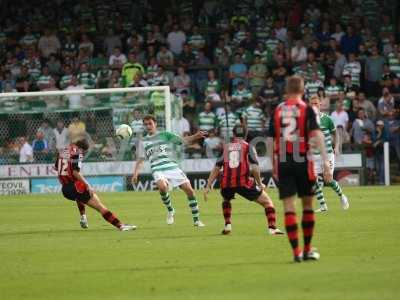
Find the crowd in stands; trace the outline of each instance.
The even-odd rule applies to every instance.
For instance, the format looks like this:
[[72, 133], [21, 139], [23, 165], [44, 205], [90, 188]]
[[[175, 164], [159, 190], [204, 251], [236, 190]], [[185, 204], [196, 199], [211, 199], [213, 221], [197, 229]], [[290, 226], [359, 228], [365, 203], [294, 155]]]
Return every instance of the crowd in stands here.
[[[302, 76], [306, 83], [305, 100], [317, 93], [322, 101], [322, 111], [332, 116], [345, 150], [361, 150], [365, 152], [370, 178], [376, 173], [382, 175], [383, 142], [388, 141], [400, 165], [400, 47], [399, 24], [393, 16], [396, 1], [365, 0], [339, 1], [250, 0], [230, 1], [171, 1], [158, 11], [152, 1], [106, 0], [87, 1], [60, 0], [56, 1], [8, 1], [7, 12], [0, 22], [0, 90], [4, 92], [45, 91], [52, 90], [169, 85], [176, 96], [181, 98], [183, 106], [183, 118], [176, 121], [174, 128], [183, 136], [199, 128], [210, 131], [210, 136], [204, 143], [217, 152], [221, 145], [220, 139], [239, 119], [247, 123], [250, 137], [265, 136], [272, 110], [284, 97], [285, 77], [294, 74]], [[48, 148], [57, 147], [46, 141], [46, 128], [39, 128], [33, 142], [33, 150], [45, 155]], [[75, 109], [97, 105], [78, 98], [55, 104], [49, 101], [43, 105], [49, 109], [59, 105]], [[0, 99], [1, 111], [14, 111], [20, 108], [16, 98]], [[204, 146], [195, 145], [186, 151], [189, 158], [204, 155]], [[27, 140], [23, 139], [18, 142], [26, 146]]]

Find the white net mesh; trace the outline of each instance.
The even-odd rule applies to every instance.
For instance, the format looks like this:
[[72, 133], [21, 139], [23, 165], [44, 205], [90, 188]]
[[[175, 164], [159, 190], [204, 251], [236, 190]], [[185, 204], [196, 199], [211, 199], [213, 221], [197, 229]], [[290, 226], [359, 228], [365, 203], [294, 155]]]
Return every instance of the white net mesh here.
[[[84, 136], [88, 138], [91, 144], [91, 148], [86, 158], [88, 161], [125, 160], [135, 159], [135, 151], [132, 151], [136, 140], [143, 132], [140, 119], [146, 114], [152, 114], [156, 116], [160, 129], [171, 129], [171, 120], [180, 116], [182, 112], [182, 107], [179, 99], [170, 94], [169, 87], [150, 87], [148, 88], [137, 88], [61, 91], [55, 91], [32, 93], [0, 93], [0, 103], [2, 108], [0, 112], [0, 164], [10, 164], [24, 162], [21, 153], [22, 146], [27, 142], [33, 149], [33, 157], [27, 159], [26, 163], [52, 162], [57, 151], [68, 143]], [[121, 124], [129, 124], [135, 133], [130, 141], [121, 141], [115, 137], [115, 128]]]

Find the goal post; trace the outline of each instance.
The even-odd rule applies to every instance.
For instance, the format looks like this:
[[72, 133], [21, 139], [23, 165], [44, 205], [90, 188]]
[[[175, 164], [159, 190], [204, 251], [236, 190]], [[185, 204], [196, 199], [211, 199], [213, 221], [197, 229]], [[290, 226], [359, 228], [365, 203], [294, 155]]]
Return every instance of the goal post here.
[[[19, 152], [11, 149], [20, 147], [20, 137], [25, 137], [31, 146], [37, 138], [38, 129], [44, 131], [45, 139], [52, 139], [48, 141], [50, 152], [39, 154], [26, 162], [38, 163], [51, 161], [59, 145], [54, 135], [46, 128], [42, 128], [45, 122], [49, 123], [51, 129], [55, 129], [61, 119], [70, 135], [70, 129], [78, 130], [80, 125], [84, 127], [87, 137], [91, 142], [93, 146], [89, 159], [93, 161], [116, 160], [130, 160], [136, 158], [129, 153], [134, 145], [135, 131], [134, 136], [130, 142], [118, 140], [115, 136], [114, 131], [117, 126], [124, 123], [133, 126], [136, 112], [142, 117], [146, 114], [155, 115], [160, 130], [173, 130], [172, 125], [174, 118], [179, 119], [182, 115], [182, 104], [180, 99], [172, 94], [169, 86], [153, 86], [148, 87], [111, 88], [103, 89], [83, 89], [59, 90], [32, 92], [20, 92], [0, 93], [0, 155], [4, 164], [21, 163]], [[73, 124], [77, 120], [85, 125]]]

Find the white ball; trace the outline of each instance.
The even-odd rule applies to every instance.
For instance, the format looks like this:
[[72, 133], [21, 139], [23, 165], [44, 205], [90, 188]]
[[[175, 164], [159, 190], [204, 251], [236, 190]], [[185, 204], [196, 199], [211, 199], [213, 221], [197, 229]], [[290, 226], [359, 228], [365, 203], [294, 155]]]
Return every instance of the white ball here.
[[118, 126], [116, 130], [116, 136], [121, 139], [126, 139], [132, 136], [132, 132], [133, 134], [132, 129], [129, 125], [125, 124], [121, 124], [123, 125]]

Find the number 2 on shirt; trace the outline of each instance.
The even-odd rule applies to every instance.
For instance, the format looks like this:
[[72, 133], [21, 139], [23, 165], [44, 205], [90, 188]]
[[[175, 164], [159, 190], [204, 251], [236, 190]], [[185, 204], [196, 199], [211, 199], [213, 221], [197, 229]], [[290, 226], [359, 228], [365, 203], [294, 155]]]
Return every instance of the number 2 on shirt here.
[[295, 133], [295, 132], [297, 128], [297, 121], [296, 117], [292, 116], [287, 116], [289, 117], [283, 117], [282, 120], [282, 126], [283, 124], [282, 133], [284, 141], [293, 142], [297, 140], [297, 136]]

